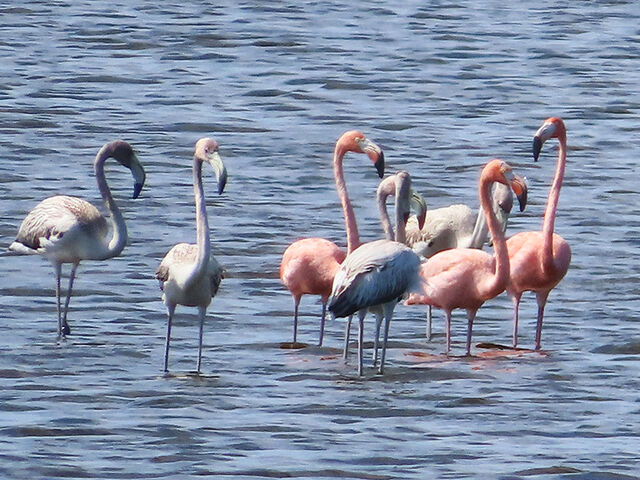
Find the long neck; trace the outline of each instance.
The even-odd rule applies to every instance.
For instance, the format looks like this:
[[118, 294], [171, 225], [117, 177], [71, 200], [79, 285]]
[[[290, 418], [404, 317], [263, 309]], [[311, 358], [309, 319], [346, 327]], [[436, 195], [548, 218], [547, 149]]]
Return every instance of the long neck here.
[[480, 207], [474, 228], [471, 236], [469, 240], [468, 248], [481, 249], [483, 246], [488, 236], [489, 230], [486, 220], [484, 211]]
[[341, 203], [344, 215], [347, 239], [347, 253], [351, 253], [361, 245], [355, 215], [348, 194], [344, 177], [343, 164], [343, 158], [346, 152], [338, 145], [336, 145], [333, 162], [335, 182], [337, 190]]
[[121, 253], [125, 246], [127, 241], [127, 228], [123, 217], [112, 195], [105, 176], [104, 167], [105, 162], [112, 154], [111, 148], [103, 147], [98, 153], [94, 163], [94, 167], [97, 184], [105, 205], [109, 211], [113, 228], [113, 234], [101, 259], [105, 259], [117, 256]]
[[395, 190], [395, 184], [391, 181], [391, 177], [387, 177], [380, 185], [377, 192], [377, 203], [382, 227], [385, 233], [385, 238], [388, 240], [394, 240], [395, 235], [392, 227], [389, 215], [387, 210], [386, 203], [388, 196], [392, 193], [391, 189]]
[[[492, 199], [492, 207], [503, 233], [506, 231], [506, 226], [508, 219], [508, 213], [504, 210], [502, 205], [512, 205], [511, 194], [510, 188], [500, 183], [496, 183], [493, 188]], [[472, 235], [469, 239], [468, 248], [482, 249], [489, 235], [489, 230], [483, 210], [480, 207]], [[508, 209], [511, 210], [511, 206], [507, 206]]]
[[409, 200], [408, 195], [409, 191], [409, 187], [405, 185], [396, 185], [395, 208], [396, 232], [395, 241], [401, 243], [406, 244], [406, 222], [408, 218], [409, 206]]
[[505, 288], [509, 278], [509, 258], [504, 234], [501, 225], [496, 216], [491, 204], [491, 190], [492, 182], [486, 179], [482, 178], [480, 182], [480, 200], [481, 208], [484, 213], [489, 230], [493, 241], [494, 255], [496, 259], [496, 269], [495, 273], [489, 281], [487, 285], [488, 291], [492, 293], [496, 291], [500, 292]]
[[210, 244], [208, 219], [202, 181], [202, 162], [194, 157], [193, 170], [193, 182], [195, 202], [196, 220], [196, 230], [197, 256], [196, 262], [187, 282], [189, 282], [200, 277], [206, 271], [211, 249]]
[[543, 234], [544, 240], [542, 261], [544, 269], [552, 268], [553, 264], [553, 238], [554, 228], [557, 206], [559, 201], [560, 191], [564, 176], [566, 160], [566, 135], [562, 134], [559, 138], [559, 151], [555, 175], [551, 187], [547, 202], [543, 224]]

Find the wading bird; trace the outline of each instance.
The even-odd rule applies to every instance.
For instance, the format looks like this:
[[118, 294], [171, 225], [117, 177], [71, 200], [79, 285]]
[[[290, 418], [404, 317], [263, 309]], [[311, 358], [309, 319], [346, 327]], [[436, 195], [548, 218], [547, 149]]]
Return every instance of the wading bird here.
[[[134, 179], [134, 200], [138, 197], [143, 187], [145, 179], [145, 172], [131, 146], [125, 141], [117, 140], [106, 144], [99, 150], [94, 162], [94, 168], [97, 184], [105, 205], [110, 212], [113, 231], [110, 239], [107, 221], [93, 205], [82, 199], [73, 196], [59, 195], [47, 198], [30, 211], [21, 224], [16, 239], [8, 248], [20, 254], [39, 254], [51, 262], [55, 270], [58, 323], [58, 339], [63, 338], [70, 333], [67, 314], [74, 281], [79, 263], [83, 260], [105, 260], [119, 255], [125, 247], [127, 240], [127, 231], [125, 221], [112, 195], [105, 176], [104, 163], [109, 158], [113, 158], [131, 171]], [[61, 308], [60, 294], [61, 286], [61, 271], [63, 263], [71, 263], [71, 268], [65, 306]]]
[[533, 144], [533, 157], [537, 160], [543, 144], [551, 138], [558, 138], [559, 148], [556, 170], [548, 198], [544, 218], [542, 231], [521, 232], [513, 236], [506, 242], [510, 260], [510, 281], [506, 289], [514, 304], [514, 317], [513, 346], [517, 347], [518, 313], [520, 300], [524, 291], [535, 291], [538, 307], [535, 343], [535, 350], [541, 349], [541, 333], [545, 306], [550, 291], [560, 282], [567, 272], [570, 264], [571, 252], [569, 244], [560, 236], [554, 232], [554, 225], [561, 186], [564, 176], [566, 161], [566, 127], [559, 117], [549, 117], [535, 134]]
[[361, 131], [353, 130], [344, 133], [338, 140], [335, 146], [333, 158], [333, 169], [336, 186], [344, 214], [347, 240], [347, 253], [331, 241], [320, 238], [305, 238], [292, 243], [284, 252], [280, 268], [280, 279], [293, 296], [294, 304], [293, 343], [297, 341], [298, 307], [303, 294], [321, 295], [322, 306], [319, 345], [322, 345], [326, 313], [327, 300], [330, 294], [334, 277], [345, 257], [361, 245], [355, 214], [348, 195], [343, 168], [343, 158], [347, 152], [352, 152], [366, 154], [374, 164], [380, 177], [384, 175], [384, 156], [381, 148], [371, 141]]
[[196, 373], [200, 374], [203, 338], [203, 329], [206, 310], [217, 291], [224, 274], [224, 270], [211, 254], [208, 219], [202, 181], [202, 164], [207, 161], [212, 167], [217, 177], [217, 192], [221, 195], [226, 184], [227, 172], [219, 154], [218, 143], [209, 138], [202, 138], [196, 142], [193, 160], [193, 182], [196, 216], [196, 244], [178, 243], [166, 254], [157, 270], [156, 275], [163, 293], [162, 298], [167, 308], [168, 316], [164, 363], [164, 371], [168, 372], [168, 360], [172, 321], [176, 306], [180, 305], [198, 308], [199, 318], [199, 343]]
[[497, 218], [491, 207], [491, 186], [495, 181], [513, 188], [517, 196], [521, 196], [522, 192], [517, 184], [513, 183], [514, 176], [509, 166], [503, 161], [494, 158], [483, 168], [479, 182], [479, 196], [481, 208], [485, 215], [493, 241], [494, 255], [478, 249], [460, 248], [450, 249], [437, 253], [421, 265], [421, 276], [426, 282], [425, 295], [409, 295], [406, 305], [425, 304], [444, 309], [446, 316], [446, 354], [450, 352], [451, 338], [451, 311], [457, 308], [466, 309], [468, 320], [466, 354], [470, 354], [473, 321], [478, 310], [485, 301], [493, 298], [505, 290], [509, 277], [509, 257], [507, 251], [505, 238]]

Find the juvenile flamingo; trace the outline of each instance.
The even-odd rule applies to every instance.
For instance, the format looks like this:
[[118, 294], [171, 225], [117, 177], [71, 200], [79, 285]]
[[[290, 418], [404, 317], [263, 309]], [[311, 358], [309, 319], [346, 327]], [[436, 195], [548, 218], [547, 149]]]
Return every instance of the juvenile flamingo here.
[[328, 309], [336, 317], [347, 317], [357, 312], [359, 319], [358, 350], [358, 374], [363, 375], [363, 351], [364, 321], [367, 311], [372, 311], [376, 316], [376, 334], [374, 338], [374, 365], [376, 361], [378, 335], [383, 316], [385, 321], [382, 351], [378, 373], [383, 373], [390, 322], [398, 299], [407, 292], [422, 292], [422, 282], [419, 275], [420, 259], [411, 249], [402, 243], [405, 239], [405, 224], [409, 215], [410, 191], [410, 176], [405, 172], [400, 172], [395, 176], [396, 188], [396, 241], [382, 240], [365, 243], [347, 256], [335, 276]]
[[496, 216], [491, 207], [491, 186], [495, 181], [513, 188], [517, 196], [521, 196], [522, 192], [517, 184], [513, 183], [514, 176], [509, 165], [495, 158], [483, 168], [479, 182], [479, 197], [481, 207], [486, 217], [490, 233], [493, 239], [494, 256], [478, 249], [458, 248], [442, 251], [428, 259], [421, 267], [421, 276], [427, 283], [425, 295], [411, 295], [405, 304], [425, 304], [444, 309], [446, 316], [446, 354], [450, 352], [451, 338], [450, 326], [452, 309], [460, 308], [466, 309], [468, 318], [466, 354], [470, 354], [473, 321], [478, 310], [486, 300], [493, 298], [505, 290], [509, 277], [509, 257], [507, 251], [505, 238]]
[[[117, 140], [106, 144], [99, 150], [94, 162], [94, 169], [99, 190], [106, 207], [110, 211], [113, 230], [111, 238], [107, 238], [109, 231], [107, 221], [93, 205], [82, 199], [73, 196], [59, 195], [47, 198], [30, 211], [21, 224], [16, 239], [8, 248], [20, 254], [39, 254], [51, 262], [55, 270], [58, 323], [58, 339], [65, 338], [70, 332], [67, 314], [77, 268], [82, 260], [105, 260], [119, 255], [125, 247], [127, 240], [127, 231], [125, 221], [113, 198], [104, 173], [104, 163], [109, 158], [113, 158], [131, 171], [134, 179], [133, 199], [138, 197], [143, 187], [145, 179], [145, 172], [131, 146], [125, 141]], [[63, 310], [60, 303], [61, 273], [63, 263], [71, 263], [68, 291]]]
[[371, 141], [361, 131], [353, 130], [344, 133], [336, 142], [333, 158], [333, 169], [336, 186], [344, 214], [347, 240], [347, 253], [331, 241], [320, 238], [306, 238], [292, 243], [284, 252], [280, 268], [280, 279], [291, 293], [294, 299], [293, 344], [297, 339], [298, 309], [302, 295], [306, 294], [321, 295], [322, 311], [320, 330], [319, 345], [322, 345], [326, 313], [327, 300], [330, 294], [334, 277], [346, 255], [360, 246], [360, 242], [356, 219], [348, 194], [344, 177], [343, 158], [347, 152], [367, 154], [375, 166], [380, 177], [384, 175], [384, 155], [380, 147]]
[[513, 346], [517, 347], [518, 312], [521, 297], [524, 291], [535, 291], [538, 307], [535, 343], [535, 350], [541, 349], [541, 334], [544, 310], [549, 293], [562, 279], [568, 271], [571, 258], [571, 250], [569, 244], [560, 236], [553, 231], [557, 207], [566, 164], [566, 127], [559, 117], [549, 117], [534, 135], [533, 148], [534, 162], [537, 160], [543, 144], [551, 138], [557, 138], [559, 142], [559, 150], [556, 171], [550, 191], [545, 212], [542, 231], [517, 233], [506, 242], [510, 260], [510, 281], [506, 289], [514, 304], [514, 317]]
[[[455, 204], [428, 211], [423, 227], [418, 227], [415, 216], [410, 217], [407, 226], [407, 244], [423, 257], [428, 258], [441, 251], [453, 248], [469, 248], [482, 249], [489, 236], [489, 232], [484, 212], [480, 208], [476, 216], [466, 204]], [[496, 182], [493, 187], [492, 198], [492, 208], [501, 226], [501, 231], [506, 232], [507, 224], [513, 205], [513, 196], [511, 188]], [[517, 183], [522, 193], [518, 199], [520, 211], [525, 211], [528, 188], [524, 179], [515, 174], [512, 182]], [[429, 305], [427, 313], [426, 339], [430, 340], [432, 336], [432, 309]]]
[[202, 138], [196, 142], [193, 163], [193, 184], [196, 212], [196, 236], [197, 244], [180, 243], [173, 246], [163, 259], [155, 275], [160, 283], [160, 287], [163, 292], [162, 298], [167, 308], [168, 316], [164, 363], [164, 371], [168, 373], [168, 360], [172, 321], [176, 305], [197, 306], [199, 315], [199, 347], [196, 373], [200, 374], [203, 337], [203, 327], [207, 308], [216, 294], [225, 271], [211, 254], [208, 219], [202, 181], [202, 164], [207, 161], [216, 173], [218, 194], [222, 193], [226, 184], [227, 172], [218, 152], [219, 148], [217, 142], [209, 138]]

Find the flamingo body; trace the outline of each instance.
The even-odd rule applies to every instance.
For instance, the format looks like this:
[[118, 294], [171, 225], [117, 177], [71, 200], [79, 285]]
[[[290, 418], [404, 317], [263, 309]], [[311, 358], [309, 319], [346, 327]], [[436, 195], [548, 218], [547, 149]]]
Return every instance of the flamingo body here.
[[[294, 306], [293, 343], [297, 341], [298, 310], [301, 298], [305, 294], [320, 295], [322, 303], [322, 310], [319, 343], [322, 346], [327, 300], [331, 292], [334, 275], [347, 254], [334, 243], [321, 238], [307, 238], [296, 241], [286, 249], [281, 260], [280, 279], [293, 296]], [[354, 250], [360, 245], [356, 219], [347, 191], [343, 168], [343, 158], [348, 151], [367, 154], [377, 170], [380, 177], [384, 174], [384, 155], [380, 147], [366, 138], [361, 131], [351, 130], [344, 133], [337, 141], [334, 149], [333, 164], [334, 177], [345, 220], [348, 253]]]
[[[58, 316], [58, 338], [63, 338], [71, 332], [67, 320], [67, 314], [77, 268], [82, 260], [105, 260], [119, 255], [125, 247], [127, 240], [127, 231], [124, 219], [119, 210], [108, 186], [104, 171], [104, 164], [108, 158], [113, 158], [131, 171], [134, 178], [134, 199], [139, 196], [145, 181], [145, 172], [131, 146], [126, 141], [116, 140], [103, 145], [94, 159], [94, 168], [98, 187], [104, 202], [111, 215], [112, 233], [110, 238], [108, 223], [96, 207], [84, 200], [74, 196], [58, 195], [47, 198], [42, 201], [27, 214], [20, 227], [16, 239], [8, 248], [19, 254], [38, 254], [47, 259], [54, 267], [56, 279], [56, 292]], [[61, 270], [64, 263], [72, 263], [65, 303], [63, 308], [60, 301]]]
[[551, 117], [545, 120], [534, 136], [533, 148], [534, 160], [536, 160], [544, 143], [551, 138], [558, 138], [559, 148], [556, 169], [546, 205], [542, 231], [520, 233], [511, 237], [507, 243], [510, 260], [510, 280], [507, 290], [514, 303], [513, 347], [517, 347], [518, 317], [519, 304], [522, 294], [526, 291], [535, 291], [538, 307], [535, 341], [535, 350], [541, 349], [541, 333], [545, 307], [549, 293], [562, 279], [567, 273], [571, 259], [571, 250], [569, 244], [560, 236], [554, 232], [555, 217], [566, 164], [566, 130], [563, 120], [557, 117]]

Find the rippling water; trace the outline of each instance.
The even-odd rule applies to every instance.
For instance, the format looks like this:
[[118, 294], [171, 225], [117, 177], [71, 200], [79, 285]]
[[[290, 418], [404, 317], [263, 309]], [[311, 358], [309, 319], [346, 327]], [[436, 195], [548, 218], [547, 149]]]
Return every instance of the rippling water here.
[[[640, 361], [638, 266], [639, 188], [639, 17], [633, 1], [521, 3], [506, 9], [504, 2], [368, 2], [351, 6], [336, 2], [232, 2], [219, 6], [188, 2], [30, 2], [19, 6], [0, 2], [0, 242], [6, 250], [26, 213], [42, 198], [57, 193], [75, 194], [100, 205], [90, 162], [101, 145], [118, 136], [132, 142], [147, 170], [148, 182], [140, 200], [130, 201], [130, 173], [108, 167], [108, 177], [129, 224], [130, 244], [118, 259], [81, 264], [69, 315], [73, 336], [58, 345], [55, 340], [56, 314], [52, 266], [39, 258], [1, 255], [0, 474], [6, 478], [352, 478], [357, 479], [492, 478], [640, 479]], [[340, 357], [342, 322], [329, 322], [324, 347], [317, 348], [319, 299], [304, 297], [299, 338], [310, 346], [292, 351], [279, 346], [291, 339], [292, 299], [277, 279], [280, 256], [288, 244], [303, 235], [322, 236], [344, 244], [344, 229], [330, 167], [333, 143], [344, 130], [358, 127], [385, 149], [388, 172], [407, 168], [432, 207], [458, 202], [477, 205], [476, 180], [481, 165], [494, 156], [508, 160], [530, 183], [530, 207], [510, 221], [511, 232], [538, 229], [557, 154], [551, 141], [536, 165], [529, 151], [533, 132], [550, 114], [564, 117], [568, 129], [569, 161], [555, 229], [573, 246], [572, 267], [547, 304], [542, 353], [497, 354], [474, 347], [472, 358], [463, 358], [466, 321], [461, 313], [454, 315], [453, 357], [443, 358], [442, 313], [437, 313], [435, 340], [424, 340], [424, 308], [397, 307], [385, 375], [357, 377], [354, 362], [344, 365]], [[215, 255], [229, 271], [206, 319], [202, 377], [193, 376], [197, 351], [196, 311], [178, 308], [168, 376], [161, 374], [166, 315], [153, 274], [162, 256], [176, 241], [193, 241], [195, 231], [190, 169], [193, 144], [202, 135], [217, 138], [231, 176], [225, 193], [216, 198], [210, 176], [205, 180]], [[347, 179], [364, 241], [381, 237], [373, 199], [377, 181], [374, 169], [355, 156], [346, 158]], [[511, 304], [504, 294], [479, 310], [473, 341], [510, 343]], [[527, 293], [521, 309], [521, 345], [533, 345], [535, 300]]]

